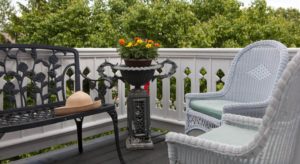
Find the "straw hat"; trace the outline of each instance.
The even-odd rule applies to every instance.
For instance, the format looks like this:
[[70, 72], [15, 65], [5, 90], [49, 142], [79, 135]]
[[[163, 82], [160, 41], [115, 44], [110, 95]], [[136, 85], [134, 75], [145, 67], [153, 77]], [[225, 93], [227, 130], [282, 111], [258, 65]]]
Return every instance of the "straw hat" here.
[[55, 114], [58, 115], [64, 115], [81, 112], [98, 108], [101, 106], [101, 100], [95, 101], [93, 101], [91, 97], [87, 94], [86, 93], [81, 91], [77, 91], [67, 98], [65, 105], [65, 106], [57, 108], [55, 108]]

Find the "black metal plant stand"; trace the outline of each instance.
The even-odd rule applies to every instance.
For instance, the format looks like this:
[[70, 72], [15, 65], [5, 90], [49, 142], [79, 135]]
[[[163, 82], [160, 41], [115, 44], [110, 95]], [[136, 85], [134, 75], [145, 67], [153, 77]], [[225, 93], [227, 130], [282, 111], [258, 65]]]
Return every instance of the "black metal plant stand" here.
[[[151, 126], [150, 117], [150, 100], [149, 96], [145, 90], [140, 87], [145, 84], [149, 81], [158, 78], [164, 78], [169, 77], [175, 73], [177, 66], [174, 62], [167, 59], [161, 63], [157, 63], [156, 65], [152, 65], [147, 67], [128, 67], [124, 65], [113, 65], [107, 62], [104, 63], [99, 67], [98, 72], [110, 80], [115, 81], [119, 79], [130, 84], [135, 87], [129, 93], [127, 100], [127, 111], [128, 129], [129, 135], [126, 141], [126, 149], [149, 149], [153, 148], [153, 143], [151, 139], [151, 135], [150, 124]], [[120, 71], [122, 76], [117, 76], [109, 77], [104, 74], [104, 67], [110, 66], [113, 71]], [[171, 68], [167, 74], [161, 75], [154, 75], [155, 70], [161, 69], [166, 64], [170, 64]]]

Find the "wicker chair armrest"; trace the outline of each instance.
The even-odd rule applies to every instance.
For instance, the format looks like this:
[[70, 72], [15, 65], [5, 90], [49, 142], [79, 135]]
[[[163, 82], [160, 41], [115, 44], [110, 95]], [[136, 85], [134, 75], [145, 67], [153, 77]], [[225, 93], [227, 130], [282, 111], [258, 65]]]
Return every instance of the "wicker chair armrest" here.
[[216, 98], [224, 96], [224, 93], [222, 92], [209, 92], [207, 93], [187, 93], [185, 96], [186, 99], [207, 99]]
[[222, 117], [222, 122], [228, 124], [233, 124], [243, 126], [249, 126], [258, 128], [262, 123], [262, 119], [260, 118], [249, 117], [245, 116], [230, 114], [224, 114]]
[[187, 146], [198, 150], [196, 151], [201, 151], [205, 152], [210, 151], [208, 152], [213, 153], [221, 155], [225, 155], [235, 157], [247, 156], [248, 155], [249, 147], [245, 146], [237, 146], [225, 144], [218, 142], [212, 141], [205, 139], [192, 136], [189, 136], [185, 134], [173, 132], [169, 132], [166, 136], [166, 142], [169, 144], [173, 144]]
[[246, 116], [262, 118], [264, 116], [267, 105], [268, 107], [269, 101], [261, 101], [263, 102], [259, 102], [243, 103], [233, 104], [224, 106], [223, 111], [225, 113], [236, 114]]

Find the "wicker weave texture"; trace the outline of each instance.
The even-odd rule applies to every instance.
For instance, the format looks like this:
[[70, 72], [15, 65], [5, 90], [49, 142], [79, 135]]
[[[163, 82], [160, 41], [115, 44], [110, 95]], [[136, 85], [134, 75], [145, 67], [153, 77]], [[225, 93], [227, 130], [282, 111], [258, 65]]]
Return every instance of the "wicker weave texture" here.
[[[168, 133], [166, 137], [166, 140], [168, 144], [169, 158], [171, 163], [199, 164], [236, 164], [234, 163], [243, 164], [296, 164], [300, 161], [294, 161], [295, 151], [297, 148], [300, 118], [300, 108], [299, 104], [300, 100], [300, 53], [297, 54], [287, 66], [277, 84], [271, 96], [270, 102], [266, 109], [266, 112], [263, 118], [256, 118], [230, 114], [225, 114], [223, 117], [224, 124], [231, 126], [238, 126], [243, 128], [258, 127], [257, 132], [251, 141], [246, 142], [242, 145], [231, 145], [200, 138], [172, 132]], [[214, 129], [211, 131], [215, 131], [219, 129]]]
[[289, 59], [287, 48], [279, 42], [271, 40], [262, 40], [249, 45], [238, 53], [232, 62], [224, 87], [220, 92], [206, 93], [192, 93], [186, 94], [186, 99], [187, 119], [185, 129], [186, 133], [194, 129], [198, 129], [207, 131], [221, 124], [221, 120], [217, 120], [213, 117], [197, 112], [193, 111], [189, 105], [191, 100], [211, 99], [212, 100], [228, 100], [236, 103], [223, 106], [223, 113], [229, 113], [250, 116], [257, 117], [261, 117], [265, 114], [265, 109], [268, 104], [270, 97], [275, 85], [287, 64]]

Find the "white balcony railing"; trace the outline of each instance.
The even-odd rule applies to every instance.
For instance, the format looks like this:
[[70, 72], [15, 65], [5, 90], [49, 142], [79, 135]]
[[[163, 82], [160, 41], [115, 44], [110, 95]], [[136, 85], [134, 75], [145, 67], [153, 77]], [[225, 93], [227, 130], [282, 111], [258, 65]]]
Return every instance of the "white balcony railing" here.
[[[184, 102], [185, 86], [191, 86], [186, 88], [192, 92], [199, 92], [200, 88], [200, 79], [203, 78], [207, 81], [207, 91], [216, 91], [216, 82], [221, 81], [225, 82], [226, 77], [231, 61], [240, 49], [234, 48], [225, 48], [202, 49], [198, 48], [194, 49], [186, 49], [166, 48], [159, 51], [160, 56], [157, 61], [161, 61], [168, 58], [176, 63], [178, 67], [176, 72], [173, 76], [172, 83], [177, 86], [172, 90], [176, 92], [175, 100], [171, 99], [171, 93], [170, 78], [162, 80], [162, 86], [159, 92], [162, 96], [158, 99], [157, 95], [158, 89], [157, 84], [157, 80], [151, 82], [150, 89], [150, 103], [152, 126], [159, 128], [162, 127], [174, 130], [169, 125], [183, 127], [185, 118], [184, 111]], [[73, 120], [52, 125], [10, 133], [7, 133], [0, 142], [0, 159], [10, 156], [25, 152], [37, 150], [44, 147], [69, 141], [75, 139], [74, 131], [76, 130]], [[93, 78], [98, 77], [98, 72], [96, 71], [100, 64], [106, 60], [112, 63], [120, 63], [122, 62], [114, 48], [78, 48], [80, 58], [81, 70], [88, 69], [90, 73], [86, 76]], [[126, 107], [125, 84], [119, 80], [118, 85], [107, 93], [106, 98], [107, 102], [112, 103], [117, 103], [117, 110], [119, 115], [120, 127], [126, 126]], [[84, 136], [98, 133], [104, 130], [111, 130], [110, 119], [108, 115], [100, 114], [101, 115], [90, 116], [84, 120]], [[291, 57], [295, 55], [300, 49], [300, 48], [292, 48], [288, 50]], [[216, 74], [220, 69], [226, 75], [220, 78]], [[118, 97], [113, 99], [112, 94], [112, 90], [118, 92]], [[1, 98], [0, 105], [4, 102]]]

